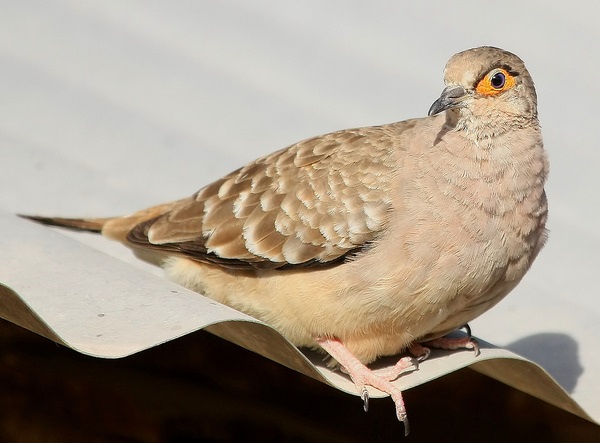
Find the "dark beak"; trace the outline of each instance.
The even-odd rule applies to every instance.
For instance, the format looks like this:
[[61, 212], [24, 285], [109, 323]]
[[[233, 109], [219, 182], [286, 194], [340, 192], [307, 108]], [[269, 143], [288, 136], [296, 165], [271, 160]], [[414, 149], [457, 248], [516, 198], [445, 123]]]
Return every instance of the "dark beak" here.
[[464, 88], [459, 86], [447, 86], [442, 92], [440, 96], [432, 105], [429, 110], [428, 115], [430, 116], [435, 115], [441, 112], [456, 106], [461, 103], [467, 94]]

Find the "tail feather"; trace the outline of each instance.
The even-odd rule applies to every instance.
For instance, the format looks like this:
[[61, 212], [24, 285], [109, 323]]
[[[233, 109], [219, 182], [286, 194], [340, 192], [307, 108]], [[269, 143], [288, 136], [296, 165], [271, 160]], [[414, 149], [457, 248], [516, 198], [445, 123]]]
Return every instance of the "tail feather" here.
[[134, 228], [137, 224], [164, 214], [182, 202], [186, 202], [189, 198], [179, 200], [155, 206], [139, 211], [127, 216], [118, 217], [96, 218], [74, 218], [52, 217], [19, 214], [18, 216], [47, 225], [61, 227], [74, 230], [93, 232], [100, 233], [106, 237], [123, 243], [128, 244], [127, 237], [128, 232]]
[[99, 233], [106, 237], [131, 246], [127, 240], [128, 233], [138, 224], [165, 214], [178, 205], [185, 203], [193, 197], [187, 198], [158, 205], [138, 211], [128, 216], [100, 218], [74, 218], [52, 217], [17, 214], [21, 217], [47, 225], [61, 227], [74, 230], [85, 231]]
[[97, 233], [101, 233], [103, 226], [109, 221], [114, 218], [72, 218], [50, 217], [30, 215], [18, 214], [21, 217], [47, 225], [62, 227], [70, 229]]

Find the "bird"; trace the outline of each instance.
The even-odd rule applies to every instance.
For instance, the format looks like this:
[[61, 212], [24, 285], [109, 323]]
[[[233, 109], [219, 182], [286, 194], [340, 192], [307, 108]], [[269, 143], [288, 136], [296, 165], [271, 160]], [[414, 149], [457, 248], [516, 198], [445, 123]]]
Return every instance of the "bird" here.
[[185, 198], [145, 209], [123, 217], [93, 218], [27, 217], [41, 223], [98, 232], [161, 264], [170, 280], [261, 320], [275, 328], [294, 345], [322, 350], [351, 378], [368, 409], [368, 385], [391, 395], [398, 416], [408, 434], [408, 418], [401, 391], [391, 381], [417, 366], [412, 356], [401, 357], [394, 367], [379, 373], [366, 366], [380, 357], [409, 351], [420, 360], [427, 357], [429, 347], [478, 349], [470, 334], [460, 339], [445, 337], [497, 304], [521, 281], [547, 240], [546, 224], [548, 207], [544, 186], [549, 167], [540, 129], [534, 83], [523, 61], [512, 53], [489, 45], [461, 51], [450, 58], [444, 69], [444, 88], [426, 116], [382, 125], [343, 130], [309, 138], [251, 162]]

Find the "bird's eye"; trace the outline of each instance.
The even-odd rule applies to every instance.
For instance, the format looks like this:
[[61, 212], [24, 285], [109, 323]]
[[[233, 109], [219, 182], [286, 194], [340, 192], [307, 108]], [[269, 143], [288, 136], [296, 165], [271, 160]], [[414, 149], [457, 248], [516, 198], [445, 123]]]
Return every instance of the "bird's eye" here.
[[492, 96], [511, 88], [515, 85], [515, 79], [509, 72], [504, 69], [494, 69], [485, 76], [482, 79], [477, 85], [476, 90], [479, 94], [486, 96]]
[[490, 85], [496, 89], [501, 89], [504, 87], [506, 79], [505, 75], [501, 72], [497, 72], [497, 73], [493, 75], [490, 79]]

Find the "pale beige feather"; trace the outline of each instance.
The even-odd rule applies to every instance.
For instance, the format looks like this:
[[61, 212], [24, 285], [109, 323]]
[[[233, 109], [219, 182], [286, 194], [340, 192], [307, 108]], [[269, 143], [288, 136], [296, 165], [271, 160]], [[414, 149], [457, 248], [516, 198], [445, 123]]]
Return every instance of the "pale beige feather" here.
[[285, 149], [261, 158], [207, 186], [191, 197], [164, 208], [166, 213], [158, 216], [152, 211], [140, 215], [151, 219], [140, 222], [138, 213], [128, 219], [136, 221], [137, 227], [130, 226], [128, 241], [137, 246], [168, 250], [202, 262], [217, 263], [227, 267], [264, 269], [294, 266], [313, 266], [329, 264], [365, 247], [379, 235], [385, 227], [391, 208], [391, 185], [397, 165], [396, 150], [393, 139], [400, 129], [399, 124], [342, 131], [306, 140]]

